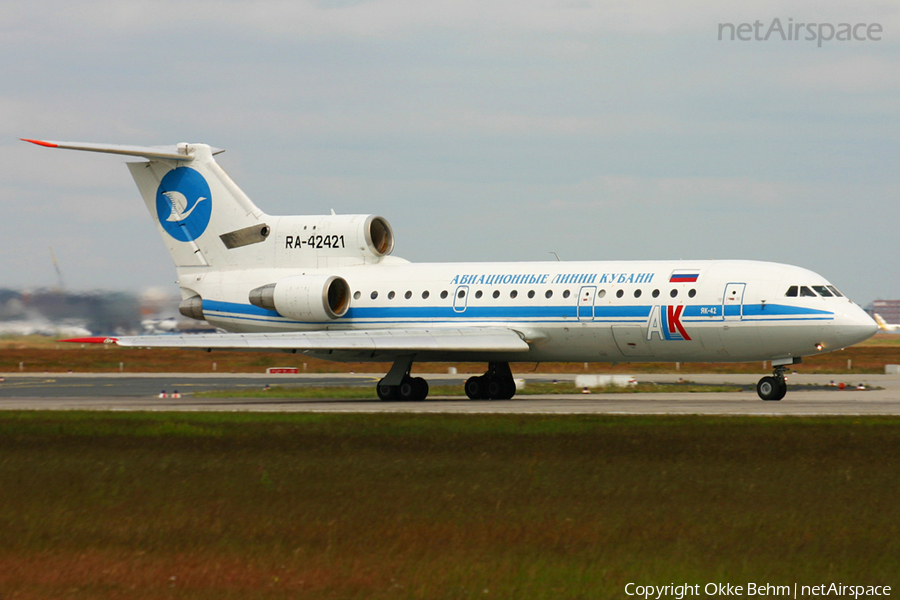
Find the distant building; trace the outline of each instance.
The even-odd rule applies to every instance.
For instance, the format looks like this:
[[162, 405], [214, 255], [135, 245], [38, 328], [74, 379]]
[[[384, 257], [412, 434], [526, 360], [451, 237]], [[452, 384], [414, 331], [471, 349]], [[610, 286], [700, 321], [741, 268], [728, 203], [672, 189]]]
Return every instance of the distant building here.
[[900, 300], [874, 300], [869, 308], [867, 308], [867, 312], [872, 316], [877, 313], [888, 323], [893, 324], [900, 324]]

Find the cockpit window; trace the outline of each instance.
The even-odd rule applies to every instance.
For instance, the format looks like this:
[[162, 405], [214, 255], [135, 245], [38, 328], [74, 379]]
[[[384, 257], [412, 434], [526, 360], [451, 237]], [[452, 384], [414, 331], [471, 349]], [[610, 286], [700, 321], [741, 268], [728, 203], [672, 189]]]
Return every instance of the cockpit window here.
[[789, 287], [785, 295], [785, 296], [790, 297], [794, 297], [798, 296], [798, 286], [794, 285]]
[[803, 297], [816, 297], [816, 296], [815, 292], [814, 292], [806, 286], [801, 286], [800, 289], [800, 296]]
[[836, 296], [839, 297], [843, 297], [843, 293], [842, 295], [833, 285], [827, 285], [828, 289]]
[[826, 287], [821, 285], [817, 286], [811, 286], [817, 293], [823, 297], [832, 297], [833, 295]]

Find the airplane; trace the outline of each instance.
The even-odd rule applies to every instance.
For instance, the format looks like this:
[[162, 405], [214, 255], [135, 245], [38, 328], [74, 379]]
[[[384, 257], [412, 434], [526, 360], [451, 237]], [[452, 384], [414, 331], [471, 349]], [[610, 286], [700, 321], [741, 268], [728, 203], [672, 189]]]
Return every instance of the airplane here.
[[337, 361], [392, 362], [390, 370], [375, 386], [381, 400], [423, 401], [428, 395], [428, 382], [411, 374], [414, 362], [487, 362], [486, 373], [467, 379], [464, 392], [471, 399], [511, 399], [516, 392], [510, 362], [771, 362], [774, 374], [760, 378], [756, 390], [762, 400], [781, 400], [787, 392], [785, 370], [808, 356], [838, 350], [868, 339], [879, 329], [874, 320], [820, 275], [794, 265], [745, 260], [414, 263], [391, 255], [396, 241], [389, 221], [378, 215], [270, 216], [258, 208], [214, 160], [221, 150], [199, 142], [147, 147], [22, 139], [40, 146], [123, 155], [146, 160], [126, 163], [176, 266], [181, 294], [180, 313], [230, 332], [214, 334], [91, 338], [122, 346], [281, 351]]
[[895, 333], [900, 331], [900, 325], [896, 324], [891, 324], [887, 323], [882, 316], [876, 313], [874, 315], [874, 320], [877, 324], [880, 329], [886, 332]]

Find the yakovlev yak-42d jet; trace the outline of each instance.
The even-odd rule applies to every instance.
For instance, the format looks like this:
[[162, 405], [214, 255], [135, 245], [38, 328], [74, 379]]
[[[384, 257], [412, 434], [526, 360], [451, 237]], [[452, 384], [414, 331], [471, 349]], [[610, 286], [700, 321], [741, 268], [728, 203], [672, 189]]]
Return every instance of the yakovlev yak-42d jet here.
[[841, 349], [869, 338], [879, 329], [873, 320], [820, 275], [800, 267], [764, 262], [731, 260], [584, 262], [438, 263], [416, 264], [391, 256], [395, 236], [384, 217], [367, 215], [271, 216], [261, 211], [218, 165], [213, 156], [221, 151], [204, 144], [146, 147], [26, 140], [42, 146], [136, 156], [148, 160], [127, 164], [176, 266], [182, 297], [180, 312], [234, 333], [205, 335], [120, 337], [112, 340], [123, 346], [285, 351], [339, 361], [393, 361], [393, 367], [376, 386], [379, 399], [423, 400], [429, 391], [426, 380], [410, 375], [413, 362], [486, 361], [487, 373], [468, 379], [464, 389], [471, 399], [509, 399], [516, 393], [509, 362], [577, 361], [582, 362], [726, 362], [771, 361], [775, 373], [760, 380], [756, 389], [763, 400], [780, 400], [786, 394], [785, 369], [806, 356]]

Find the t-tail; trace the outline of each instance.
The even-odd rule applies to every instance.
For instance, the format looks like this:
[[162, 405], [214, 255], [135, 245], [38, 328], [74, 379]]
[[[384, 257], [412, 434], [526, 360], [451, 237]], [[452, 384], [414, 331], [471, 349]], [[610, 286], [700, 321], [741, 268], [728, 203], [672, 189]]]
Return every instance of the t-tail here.
[[[385, 219], [372, 215], [271, 216], [261, 211], [236, 184], [215, 160], [215, 155], [224, 151], [205, 144], [180, 143], [173, 146], [132, 146], [23, 139], [40, 146], [133, 156], [148, 160], [127, 164], [153, 220], [177, 268], [183, 296], [186, 302], [197, 295], [190, 284], [207, 271], [223, 269], [316, 269], [381, 262], [393, 249], [393, 232]], [[199, 319], [202, 313], [189, 307], [181, 312]]]
[[253, 247], [267, 239], [271, 232], [270, 217], [259, 209], [216, 162], [214, 155], [223, 151], [204, 144], [180, 143], [174, 146], [149, 147], [27, 140], [42, 146], [144, 157], [149, 160], [127, 164], [149, 211], [177, 267], [237, 266], [242, 263], [257, 263], [262, 249]]

